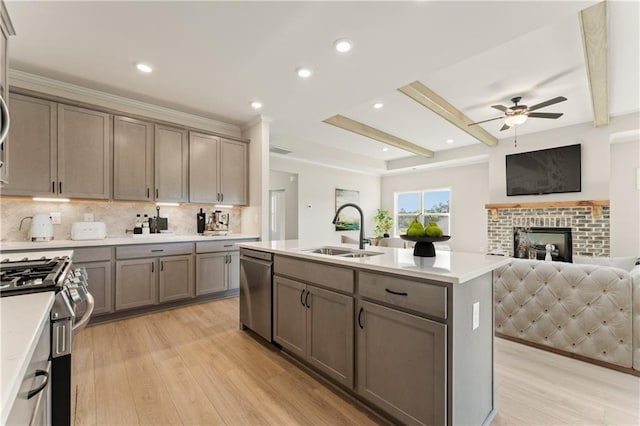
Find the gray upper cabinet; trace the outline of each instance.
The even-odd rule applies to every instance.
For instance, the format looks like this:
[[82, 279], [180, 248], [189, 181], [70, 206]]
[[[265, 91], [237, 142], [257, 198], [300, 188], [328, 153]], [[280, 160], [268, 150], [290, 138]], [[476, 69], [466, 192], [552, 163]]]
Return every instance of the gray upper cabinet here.
[[11, 108], [11, 124], [8, 138], [12, 141], [11, 148], [11, 163], [6, 166], [10, 168], [11, 179], [8, 184], [3, 188], [2, 193], [6, 195], [44, 196], [56, 196], [58, 191], [57, 178], [57, 103], [15, 94], [10, 94]]
[[114, 200], [147, 201], [153, 200], [152, 190], [153, 186], [153, 124], [146, 122], [126, 117], [114, 116]]
[[110, 199], [110, 146], [110, 115], [101, 112], [59, 104], [34, 98], [12, 94], [12, 124], [9, 137], [13, 141], [11, 155], [12, 181], [2, 192], [8, 195], [41, 196], [55, 196], [94, 199]]
[[195, 203], [221, 203], [233, 205], [246, 205], [248, 198], [248, 152], [246, 143], [223, 139], [218, 137], [190, 131], [189, 140], [189, 201]]
[[111, 175], [110, 158], [111, 139], [110, 128], [110, 115], [105, 113], [66, 105], [58, 104], [58, 195], [65, 197], [96, 199], [110, 199], [110, 179]]
[[214, 136], [193, 132], [189, 132], [189, 201], [193, 203], [215, 203], [219, 202], [219, 172], [218, 168], [219, 158], [219, 138]]
[[220, 144], [220, 202], [233, 205], [246, 205], [248, 201], [248, 165], [247, 144], [245, 143], [225, 139], [221, 139]]
[[188, 142], [186, 130], [160, 125], [155, 125], [155, 200], [166, 202], [184, 202], [188, 201]]

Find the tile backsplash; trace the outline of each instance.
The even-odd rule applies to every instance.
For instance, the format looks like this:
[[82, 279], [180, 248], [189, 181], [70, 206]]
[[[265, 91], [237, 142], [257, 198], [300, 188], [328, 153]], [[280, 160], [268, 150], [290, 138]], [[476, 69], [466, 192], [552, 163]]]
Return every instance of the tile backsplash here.
[[[27, 239], [30, 226], [30, 219], [25, 219], [21, 231], [19, 227], [22, 218], [38, 213], [60, 212], [62, 224], [53, 226], [55, 240], [61, 240], [70, 239], [71, 226], [72, 222], [83, 222], [85, 213], [93, 213], [94, 221], [106, 223], [107, 237], [125, 237], [127, 229], [132, 229], [136, 218], [136, 214], [155, 216], [156, 212], [155, 204], [145, 203], [105, 201], [73, 201], [69, 203], [43, 202], [38, 202], [27, 199], [0, 199], [0, 206], [1, 217], [0, 224], [0, 235], [1, 241], [23, 241]], [[160, 216], [168, 218], [169, 231], [177, 235], [183, 235], [196, 234], [196, 215], [201, 208], [208, 214], [215, 208], [211, 205], [186, 204], [179, 206], [160, 206]], [[230, 213], [230, 233], [241, 233], [241, 207], [218, 209]]]

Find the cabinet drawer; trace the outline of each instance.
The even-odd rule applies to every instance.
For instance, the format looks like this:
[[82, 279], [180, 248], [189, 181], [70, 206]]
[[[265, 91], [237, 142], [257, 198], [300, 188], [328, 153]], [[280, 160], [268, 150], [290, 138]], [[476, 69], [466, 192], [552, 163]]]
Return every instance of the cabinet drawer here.
[[437, 317], [447, 319], [447, 288], [422, 282], [364, 272], [359, 272], [359, 293], [362, 297], [386, 303], [395, 306]]
[[236, 244], [237, 240], [226, 240], [222, 241], [210, 241], [196, 242], [196, 253], [204, 253], [213, 252], [239, 250], [239, 248]]
[[105, 261], [111, 260], [111, 247], [96, 247], [92, 248], [73, 248], [73, 262], [76, 263], [86, 262]]
[[350, 293], [354, 293], [354, 270], [343, 268], [308, 261], [304, 261], [282, 256], [275, 256], [274, 265], [274, 273], [298, 279], [306, 282], [320, 285], [324, 287]]
[[140, 245], [116, 247], [116, 257], [119, 259], [127, 259], [149, 257], [155, 257], [175, 255], [182, 255], [191, 254], [193, 249], [193, 243], [175, 243], [173, 244], [156, 244]]

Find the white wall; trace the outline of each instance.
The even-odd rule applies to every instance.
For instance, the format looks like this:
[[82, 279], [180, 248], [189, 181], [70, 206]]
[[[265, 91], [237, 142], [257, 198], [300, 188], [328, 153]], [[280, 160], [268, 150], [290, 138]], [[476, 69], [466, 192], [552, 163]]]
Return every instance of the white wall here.
[[381, 190], [382, 208], [394, 211], [394, 192], [448, 188], [451, 188], [451, 201], [450, 205], [451, 217], [451, 238], [447, 243], [454, 251], [481, 252], [486, 252], [487, 240], [486, 210], [484, 206], [489, 200], [489, 189], [488, 184], [489, 167], [488, 163], [470, 165], [429, 171], [415, 172], [411, 174], [384, 176], [382, 180]]
[[271, 170], [270, 173], [269, 186], [269, 190], [284, 190], [285, 196], [285, 239], [298, 239], [298, 174], [280, 172], [282, 171]]
[[[585, 123], [542, 132], [523, 135], [517, 137], [517, 149], [514, 145], [513, 131], [509, 130], [510, 136], [500, 140], [498, 145], [489, 150], [490, 163], [489, 172], [490, 203], [540, 202], [586, 200], [609, 200], [610, 162], [610, 138], [613, 133], [638, 129], [640, 118], [640, 114], [630, 114], [619, 117], [612, 117], [609, 125], [601, 128], [594, 128], [592, 123]], [[560, 146], [570, 145], [581, 143], [582, 157], [582, 191], [577, 193], [569, 193], [523, 196], [506, 196], [505, 155]]]
[[373, 236], [373, 217], [380, 205], [380, 177], [366, 174], [361, 174], [315, 164], [288, 159], [277, 156], [271, 156], [270, 166], [272, 170], [298, 174], [298, 239], [332, 243], [340, 242], [340, 235], [347, 235], [354, 238], [358, 238], [358, 231], [336, 232], [334, 226], [331, 222], [335, 213], [335, 188], [360, 191], [360, 204], [365, 216], [364, 230], [366, 236]]
[[269, 195], [268, 191], [269, 173], [269, 121], [261, 117], [257, 121], [247, 126], [243, 131], [242, 136], [251, 140], [249, 147], [249, 204], [242, 209], [242, 233], [249, 234], [259, 235], [262, 240], [268, 240], [269, 227], [268, 226], [268, 211]]
[[611, 143], [611, 149], [610, 212], [610, 243], [612, 256], [640, 256], [640, 190], [637, 186], [637, 171], [640, 166], [640, 139], [618, 143]]

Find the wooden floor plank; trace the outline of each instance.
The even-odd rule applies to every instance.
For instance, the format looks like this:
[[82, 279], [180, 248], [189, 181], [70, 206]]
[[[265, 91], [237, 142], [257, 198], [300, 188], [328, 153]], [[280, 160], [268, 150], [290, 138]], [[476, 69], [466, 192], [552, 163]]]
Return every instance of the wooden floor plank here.
[[[74, 339], [73, 366], [73, 384], [79, 386], [75, 425], [197, 424], [256, 425], [269, 424], [282, 425], [363, 425], [374, 424], [379, 420], [309, 374], [272, 347], [264, 344], [253, 333], [238, 330], [238, 298], [232, 298], [199, 304], [95, 326], [84, 330]], [[640, 425], [640, 378], [498, 338], [495, 342], [497, 415], [492, 425]]]

